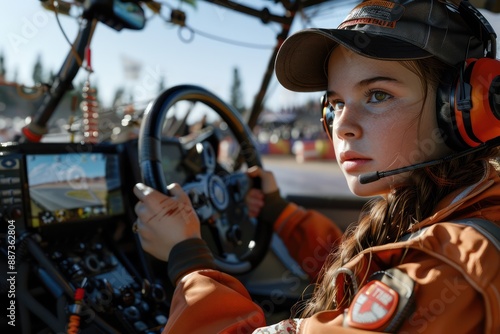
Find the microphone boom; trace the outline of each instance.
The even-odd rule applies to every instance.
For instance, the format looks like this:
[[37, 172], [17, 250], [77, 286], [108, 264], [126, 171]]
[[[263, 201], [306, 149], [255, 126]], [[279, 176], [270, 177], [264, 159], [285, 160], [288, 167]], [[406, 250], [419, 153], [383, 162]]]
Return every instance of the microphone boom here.
[[359, 175], [358, 179], [361, 184], [366, 184], [374, 182], [382, 178], [403, 173], [422, 168], [425, 168], [461, 157], [493, 146], [500, 145], [500, 136], [495, 139], [487, 142], [472, 148], [459, 152], [454, 153], [439, 159], [429, 161], [421, 163], [411, 165], [386, 171], [379, 171], [371, 172]]

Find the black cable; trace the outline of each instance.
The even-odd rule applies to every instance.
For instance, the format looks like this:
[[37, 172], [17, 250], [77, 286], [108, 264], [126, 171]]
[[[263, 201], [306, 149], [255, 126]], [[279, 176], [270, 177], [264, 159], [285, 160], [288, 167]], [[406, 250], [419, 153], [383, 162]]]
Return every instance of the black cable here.
[[72, 53], [75, 58], [75, 60], [79, 66], [80, 67], [82, 67], [83, 63], [83, 61], [79, 55], [73, 44], [68, 37], [60, 21], [59, 16], [59, 6], [57, 1], [55, 1], [54, 4], [54, 10], [56, 21], [61, 32], [63, 36], [69, 45]]
[[252, 48], [257, 49], [269, 49], [269, 50], [274, 48], [274, 46], [242, 42], [222, 37], [207, 33], [200, 30], [198, 30], [189, 26], [184, 26], [187, 28], [191, 31], [203, 37], [211, 39], [217, 41], [237, 46]]

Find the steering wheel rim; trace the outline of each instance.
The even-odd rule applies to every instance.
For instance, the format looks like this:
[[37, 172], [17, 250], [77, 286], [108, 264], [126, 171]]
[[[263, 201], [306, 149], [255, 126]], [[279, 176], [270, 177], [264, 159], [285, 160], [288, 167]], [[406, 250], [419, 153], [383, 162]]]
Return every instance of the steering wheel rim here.
[[[204, 88], [193, 85], [178, 85], [170, 88], [161, 93], [155, 100], [150, 103], [145, 111], [141, 125], [138, 143], [139, 164], [143, 181], [147, 185], [168, 195], [167, 186], [162, 167], [161, 158], [161, 135], [168, 111], [174, 104], [180, 101], [193, 101], [200, 102], [210, 107], [225, 121], [241, 147], [241, 152], [248, 166], [257, 166], [262, 167], [261, 159], [252, 133], [235, 109]], [[255, 241], [253, 247], [240, 256], [235, 254], [229, 254], [229, 256], [222, 256], [212, 248], [216, 264], [220, 270], [232, 274], [243, 274], [255, 268], [263, 259], [268, 250], [272, 235], [272, 226], [257, 220], [252, 240]]]

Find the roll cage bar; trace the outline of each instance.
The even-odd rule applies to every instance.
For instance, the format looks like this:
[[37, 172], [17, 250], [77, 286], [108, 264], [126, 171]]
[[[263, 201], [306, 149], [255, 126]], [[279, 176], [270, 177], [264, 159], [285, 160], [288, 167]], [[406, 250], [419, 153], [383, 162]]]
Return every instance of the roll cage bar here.
[[[34, 112], [31, 122], [23, 128], [20, 136], [17, 141], [22, 142], [39, 142], [47, 132], [47, 124], [65, 93], [73, 88], [72, 83], [82, 65], [86, 49], [90, 44], [96, 24], [100, 21], [117, 30], [125, 29], [141, 29], [145, 26], [122, 19], [113, 14], [112, 7], [117, 3], [126, 3], [136, 5], [137, 10], [143, 11], [142, 6], [155, 1], [151, 0], [82, 0], [84, 9], [83, 16], [84, 20], [81, 25], [78, 33], [64, 62], [50, 87], [46, 91], [40, 103]], [[243, 5], [231, 0], [203, 0], [259, 19], [265, 24], [272, 22], [281, 24], [281, 30], [277, 35], [277, 41], [269, 61], [260, 87], [255, 97], [248, 122], [248, 126], [252, 128], [256, 125], [259, 114], [262, 110], [264, 98], [274, 71], [274, 62], [279, 48], [284, 40], [288, 37], [292, 23], [297, 12], [305, 8], [325, 2], [325, 0], [275, 0], [274, 3], [281, 3], [285, 10], [285, 15], [278, 15], [271, 13], [267, 7], [259, 9]]]

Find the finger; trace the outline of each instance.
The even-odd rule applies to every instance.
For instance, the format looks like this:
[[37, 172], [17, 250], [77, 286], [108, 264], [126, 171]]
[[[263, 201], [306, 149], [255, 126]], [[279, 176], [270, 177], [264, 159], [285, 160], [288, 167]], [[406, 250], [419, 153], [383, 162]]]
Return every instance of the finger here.
[[255, 189], [254, 190], [250, 190], [246, 196], [245, 197], [245, 203], [249, 206], [263, 206], [264, 204], [264, 194], [263, 194], [259, 191]]
[[137, 216], [144, 221], [149, 221], [150, 217], [155, 214], [158, 210], [153, 210], [147, 205], [148, 204], [141, 201], [138, 201], [135, 206], [134, 210]]
[[250, 213], [248, 214], [249, 218], [258, 218], [261, 211], [262, 210], [253, 210], [248, 212]]
[[173, 183], [169, 185], [168, 184], [167, 188], [171, 196], [175, 197], [179, 202], [188, 203], [191, 205], [191, 201], [190, 201], [189, 197], [182, 187], [177, 183]]
[[264, 193], [259, 189], [251, 188], [248, 192], [246, 196], [246, 198], [252, 198], [259, 199], [263, 200], [264, 198]]
[[263, 194], [259, 191], [254, 191], [253, 194], [249, 194], [245, 199], [245, 203], [248, 209], [248, 213], [251, 218], [256, 217], [258, 216], [261, 210], [264, 205]]
[[[143, 214], [146, 214], [148, 210], [152, 210], [152, 212], [158, 212], [158, 208], [163, 207], [175, 205], [174, 199], [170, 196], [164, 194], [152, 188], [141, 183], [137, 183], [133, 189], [135, 195], [138, 197], [139, 201], [136, 205], [136, 210], [140, 210], [135, 213], [143, 212]], [[140, 217], [143, 219], [145, 217]]]
[[134, 193], [138, 199], [142, 201], [144, 198], [155, 191], [153, 188], [147, 186], [142, 183], [138, 183], [134, 186], [133, 191]]
[[247, 206], [250, 207], [256, 207], [260, 208], [264, 205], [264, 201], [260, 199], [256, 198], [248, 198], [246, 201]]
[[262, 176], [262, 169], [260, 167], [256, 166], [252, 166], [248, 168], [247, 173], [249, 176], [253, 177], [257, 177]]
[[172, 183], [167, 186], [167, 190], [169, 191], [172, 196], [177, 196], [175, 197], [181, 196], [184, 191], [181, 186], [177, 183]]
[[248, 213], [249, 217], [254, 218], [258, 216], [260, 214], [262, 207], [249, 207], [248, 209]]
[[145, 206], [143, 202], [141, 201], [139, 201], [135, 204], [134, 209], [135, 213], [138, 215], [143, 212], [144, 212]]

